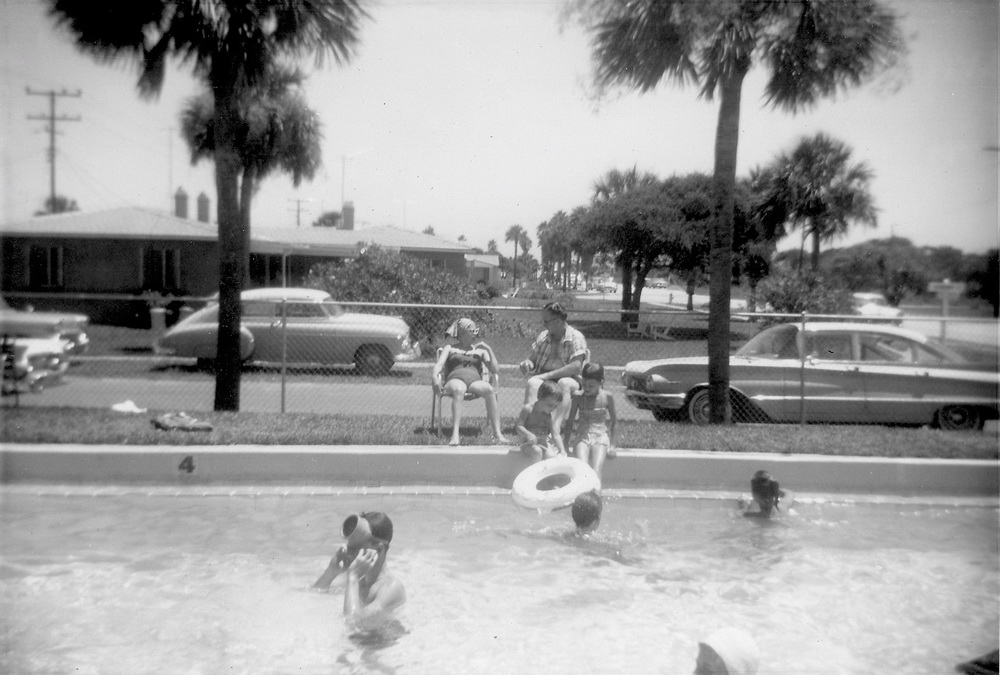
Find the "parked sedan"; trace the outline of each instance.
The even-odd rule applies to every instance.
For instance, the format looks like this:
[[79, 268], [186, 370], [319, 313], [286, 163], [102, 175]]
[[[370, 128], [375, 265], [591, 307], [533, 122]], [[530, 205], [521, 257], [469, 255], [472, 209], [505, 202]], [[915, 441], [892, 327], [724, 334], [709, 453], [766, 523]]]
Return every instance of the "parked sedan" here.
[[[324, 291], [298, 288], [265, 288], [242, 292], [241, 357], [244, 361], [309, 364], [353, 364], [361, 372], [380, 375], [388, 373], [395, 361], [412, 361], [420, 356], [417, 344], [411, 342], [409, 326], [399, 317], [347, 312]], [[196, 358], [204, 366], [215, 360], [218, 325], [218, 305], [216, 301], [176, 324], [157, 340], [154, 347], [156, 354]]]
[[857, 292], [852, 294], [854, 313], [873, 321], [892, 323], [899, 326], [902, 322], [903, 311], [890, 305], [887, 299], [882, 293], [866, 292]]
[[17, 310], [10, 307], [4, 299], [0, 298], [0, 334], [14, 337], [33, 338], [48, 338], [54, 334], [68, 343], [68, 352], [72, 355], [82, 354], [89, 347], [89, 339], [86, 333], [90, 318], [84, 314], [62, 312]]
[[[920, 426], [928, 424], [945, 429], [981, 429], [985, 420], [997, 418], [1000, 374], [973, 364], [946, 347], [917, 332], [885, 325], [817, 322], [775, 325], [758, 333], [730, 357], [730, 394], [734, 419], [741, 421], [798, 422], [803, 414], [806, 422], [895, 424]], [[650, 410], [658, 421], [686, 418], [697, 424], [708, 424], [709, 416], [707, 356], [628, 362], [622, 376], [627, 400], [640, 409]]]

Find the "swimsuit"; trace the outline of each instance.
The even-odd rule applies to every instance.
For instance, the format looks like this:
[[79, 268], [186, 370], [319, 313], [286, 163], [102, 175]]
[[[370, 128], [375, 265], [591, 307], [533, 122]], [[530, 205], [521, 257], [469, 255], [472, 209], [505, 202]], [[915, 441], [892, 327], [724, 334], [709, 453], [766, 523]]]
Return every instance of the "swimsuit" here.
[[597, 404], [607, 401], [599, 395], [595, 397], [594, 408], [585, 410], [582, 406], [582, 394], [580, 400], [581, 407], [578, 408], [578, 417], [576, 421], [571, 447], [575, 447], [579, 443], [585, 443], [590, 446], [601, 445], [610, 447], [609, 433], [607, 425], [610, 415], [608, 408]]
[[[528, 431], [534, 434], [537, 438], [536, 444], [543, 448], [551, 447], [550, 439], [551, 425], [551, 414], [540, 412], [536, 413], [533, 409], [528, 415], [523, 425]], [[527, 442], [521, 444], [527, 444]]]
[[465, 351], [452, 347], [446, 360], [444, 368], [446, 382], [453, 379], [457, 379], [463, 382], [467, 387], [474, 383], [483, 379], [482, 372], [482, 365], [487, 356], [480, 350]]

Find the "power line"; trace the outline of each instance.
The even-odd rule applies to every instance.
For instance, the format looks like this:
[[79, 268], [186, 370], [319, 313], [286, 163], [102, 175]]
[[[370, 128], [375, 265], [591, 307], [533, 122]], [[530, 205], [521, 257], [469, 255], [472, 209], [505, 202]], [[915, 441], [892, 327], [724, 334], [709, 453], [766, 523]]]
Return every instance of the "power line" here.
[[53, 90], [41, 91], [33, 91], [29, 86], [26, 90], [27, 95], [48, 96], [50, 104], [49, 115], [28, 115], [27, 119], [44, 121], [48, 123], [46, 129], [49, 133], [50, 140], [48, 152], [48, 157], [50, 165], [50, 208], [56, 209], [56, 137], [57, 133], [56, 122], [73, 121], [81, 121], [81, 116], [56, 115], [56, 97], [79, 97], [83, 94], [79, 89], [74, 92], [70, 92], [65, 89], [58, 91]]

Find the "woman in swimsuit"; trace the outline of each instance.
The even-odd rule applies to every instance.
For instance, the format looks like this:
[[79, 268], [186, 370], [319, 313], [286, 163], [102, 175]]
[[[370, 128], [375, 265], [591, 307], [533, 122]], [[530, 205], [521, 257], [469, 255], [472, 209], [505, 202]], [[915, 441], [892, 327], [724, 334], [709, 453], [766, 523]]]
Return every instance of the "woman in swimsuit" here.
[[467, 392], [482, 398], [486, 405], [488, 419], [497, 443], [507, 443], [506, 439], [501, 431], [494, 388], [489, 381], [483, 379], [483, 367], [494, 373], [498, 373], [498, 363], [491, 347], [485, 342], [473, 343], [479, 333], [478, 326], [471, 320], [464, 317], [451, 326], [445, 334], [455, 338], [456, 344], [444, 346], [432, 372], [432, 383], [436, 394], [442, 390], [452, 399], [453, 430], [450, 445], [457, 447], [460, 443], [460, 427], [462, 403]]

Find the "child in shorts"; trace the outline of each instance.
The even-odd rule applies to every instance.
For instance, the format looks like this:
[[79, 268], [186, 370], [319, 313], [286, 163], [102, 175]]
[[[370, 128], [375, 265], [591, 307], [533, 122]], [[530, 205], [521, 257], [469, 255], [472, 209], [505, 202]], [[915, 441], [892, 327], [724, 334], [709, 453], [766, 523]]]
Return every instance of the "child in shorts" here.
[[562, 400], [562, 391], [554, 382], [546, 381], [539, 386], [536, 402], [522, 406], [515, 429], [516, 428], [521, 440], [521, 451], [533, 461], [538, 461], [566, 453], [562, 440], [556, 427], [553, 414]]
[[564, 431], [567, 447], [572, 448], [575, 457], [587, 463], [601, 477], [604, 463], [608, 452], [615, 447], [616, 414], [613, 396], [602, 388], [604, 380], [604, 369], [599, 363], [587, 363], [581, 371], [582, 389], [572, 394], [572, 406], [566, 421]]

